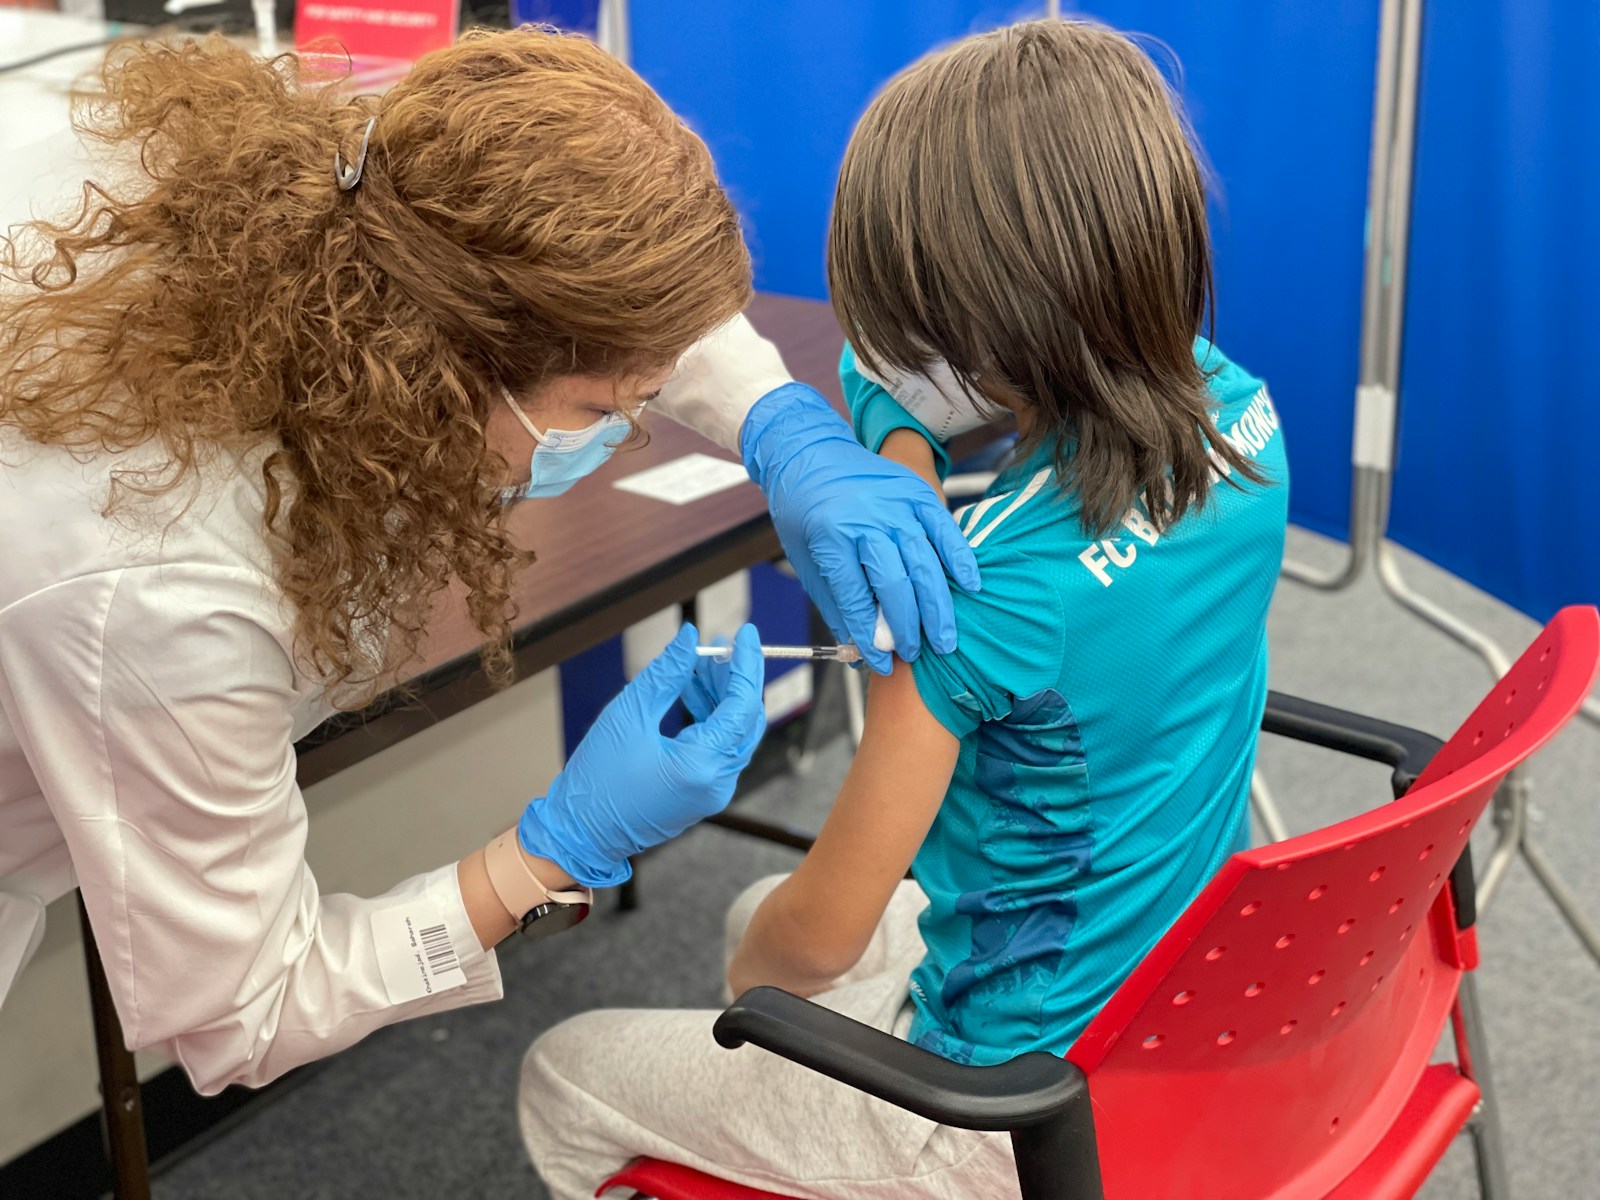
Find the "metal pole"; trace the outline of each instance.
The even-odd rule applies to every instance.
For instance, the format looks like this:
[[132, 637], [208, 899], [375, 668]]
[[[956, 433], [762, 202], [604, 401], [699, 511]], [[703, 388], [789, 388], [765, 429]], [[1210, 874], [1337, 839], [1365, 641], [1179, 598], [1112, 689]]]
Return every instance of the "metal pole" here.
[[1600, 964], [1600, 928], [1583, 910], [1577, 896], [1556, 871], [1540, 847], [1524, 833], [1519, 846], [1524, 859], [1538, 882], [1591, 956]]
[[600, 0], [597, 22], [596, 41], [605, 50], [624, 63], [631, 64], [631, 42], [628, 0]]
[[[1378, 380], [1398, 393], [1405, 302], [1420, 66], [1421, 19], [1424, 0], [1402, 0], [1403, 12], [1395, 91], [1390, 173], [1385, 218], [1387, 241], [1385, 252], [1386, 281], [1384, 291], [1387, 305], [1382, 342], [1381, 375]], [[1392, 448], [1395, 440], [1392, 425], [1388, 442]]]
[[[1496, 843], [1488, 858], [1475, 889], [1475, 904], [1480, 910], [1485, 909], [1492, 900], [1523, 841], [1527, 819], [1526, 779], [1520, 770], [1507, 774], [1491, 805], [1492, 821], [1497, 831]], [[1525, 793], [1521, 795], [1511, 795], [1514, 789]]]
[[1267, 844], [1285, 841], [1289, 835], [1286, 825], [1272, 797], [1264, 778], [1259, 770], [1254, 770], [1250, 790], [1250, 804], [1265, 833]]
[[1389, 317], [1396, 280], [1389, 269], [1393, 261], [1391, 179], [1398, 119], [1402, 111], [1414, 112], [1414, 101], [1403, 110], [1396, 99], [1403, 79], [1409, 76], [1400, 63], [1407, 46], [1403, 33], [1409, 0], [1384, 0], [1381, 9], [1369, 173], [1358, 380], [1352, 452], [1353, 465], [1348, 557], [1341, 568], [1329, 574], [1290, 559], [1282, 564], [1285, 577], [1326, 591], [1340, 590], [1356, 582], [1369, 564], [1384, 520], [1379, 511], [1388, 487], [1393, 455], [1398, 370], [1391, 372], [1390, 363], [1399, 361], [1386, 350], [1393, 328]]

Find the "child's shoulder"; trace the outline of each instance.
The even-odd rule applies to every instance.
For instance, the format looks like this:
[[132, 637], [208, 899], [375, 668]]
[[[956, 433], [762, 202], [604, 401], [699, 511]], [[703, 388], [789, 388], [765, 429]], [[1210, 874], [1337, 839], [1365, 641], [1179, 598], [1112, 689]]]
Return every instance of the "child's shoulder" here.
[[1225, 409], [1247, 404], [1266, 387], [1264, 381], [1229, 358], [1220, 348], [1203, 336], [1197, 336], [1192, 349], [1196, 364], [1206, 376], [1207, 386], [1214, 404]]
[[[981, 581], [980, 591], [968, 592], [952, 587], [958, 646], [950, 655], [923, 653], [911, 667], [918, 689], [930, 712], [958, 738], [968, 736], [982, 721], [1003, 718], [1014, 695], [1030, 695], [1058, 681], [1065, 647], [1065, 611], [1057, 575], [1027, 550], [1008, 528], [1018, 509], [999, 522], [992, 537], [983, 537], [984, 522], [976, 519], [968, 540], [974, 545]], [[1003, 509], [991, 509], [986, 518], [993, 521]], [[969, 506], [968, 519], [982, 505]]]
[[[1264, 381], [1233, 362], [1204, 337], [1195, 339], [1195, 360], [1205, 373], [1212, 401], [1212, 418], [1220, 434], [1240, 455], [1254, 462], [1266, 481], [1264, 487], [1239, 486], [1219, 492], [1223, 506], [1236, 509], [1241, 498], [1267, 496], [1286, 509], [1284, 490], [1289, 481], [1288, 466], [1279, 417]], [[1274, 505], [1262, 507], [1263, 515]]]
[[1057, 567], [1097, 540], [1082, 524], [1080, 499], [1070, 483], [1071, 467], [1069, 455], [1064, 464], [1056, 446], [1048, 443], [1034, 447], [1027, 455], [1003, 471], [983, 498], [954, 510], [956, 522], [972, 547], [984, 580], [996, 574], [1010, 590], [1035, 595], [1059, 589], [1061, 581]]
[[1003, 560], [1014, 550], [1026, 550], [1031, 534], [1043, 527], [1065, 522], [1077, 524], [1077, 507], [1070, 493], [1059, 486], [1058, 464], [1050, 447], [1041, 447], [1001, 472], [982, 498], [954, 509], [953, 517], [983, 566], [985, 559]]

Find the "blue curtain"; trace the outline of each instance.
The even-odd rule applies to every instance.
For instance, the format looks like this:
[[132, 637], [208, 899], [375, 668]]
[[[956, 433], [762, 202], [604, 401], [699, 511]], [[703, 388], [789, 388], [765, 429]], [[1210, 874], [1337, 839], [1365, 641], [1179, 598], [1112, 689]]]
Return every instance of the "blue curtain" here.
[[593, 36], [598, 29], [600, 0], [510, 0], [511, 19], [514, 25], [533, 23], [551, 24], [568, 31]]
[[984, 19], [985, 5], [969, 0], [898, 0], [894, 3], [818, 0], [750, 4], [744, 0], [698, 0], [690, 6], [668, 0], [632, 0], [630, 18], [634, 65], [678, 112], [684, 115], [713, 149], [721, 174], [745, 219], [760, 288], [782, 294], [824, 299], [824, 241], [834, 182], [849, 132], [875, 89], [896, 70], [936, 44], [1007, 18], [999, 9]]
[[[1600, 5], [1513, 0], [1435, 0], [1427, 14], [1404, 371], [1401, 455], [1393, 522], [1397, 539], [1541, 620], [1562, 603], [1600, 598], [1600, 542], [1579, 517], [1588, 460], [1600, 443], [1600, 361], [1583, 351], [1585, 331], [1600, 323], [1600, 157], [1600, 80], [1589, 63], [1600, 40]], [[1152, 49], [1180, 90], [1216, 174], [1212, 211], [1218, 279], [1217, 338], [1229, 353], [1268, 379], [1289, 435], [1295, 521], [1338, 537], [1345, 532], [1359, 332], [1361, 264], [1378, 16], [1378, 0], [1285, 4], [1274, 0], [1092, 0], [1090, 15], [1165, 43]], [[692, 6], [633, 0], [635, 65], [706, 138], [747, 223], [761, 288], [823, 298], [823, 245], [834, 177], [853, 122], [881, 81], [931, 46], [1043, 8], [952, 0], [751, 4], [703, 0]]]
[[1593, 349], [1600, 316], [1600, 81], [1593, 64], [1600, 45], [1600, 6], [1580, 0], [1455, 0], [1431, 5], [1426, 18], [1402, 403], [1402, 436], [1393, 521], [1396, 539], [1542, 621], [1562, 604], [1600, 601], [1600, 538], [1590, 518], [1600, 440], [1600, 358]]

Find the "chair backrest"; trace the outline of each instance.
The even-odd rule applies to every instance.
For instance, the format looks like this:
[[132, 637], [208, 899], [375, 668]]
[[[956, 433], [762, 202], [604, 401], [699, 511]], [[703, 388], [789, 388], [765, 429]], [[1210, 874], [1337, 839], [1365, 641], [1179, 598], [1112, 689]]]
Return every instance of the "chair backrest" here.
[[1455, 999], [1461, 970], [1448, 877], [1475, 823], [1504, 776], [1552, 736], [1582, 704], [1600, 663], [1600, 612], [1571, 607], [1559, 613], [1401, 799], [1317, 832], [1235, 855], [1153, 949], [1067, 1053], [1089, 1076], [1108, 1199], [1172, 1196], [1211, 1198], [1323, 1196], [1360, 1164], [1389, 1130], [1426, 1066]]

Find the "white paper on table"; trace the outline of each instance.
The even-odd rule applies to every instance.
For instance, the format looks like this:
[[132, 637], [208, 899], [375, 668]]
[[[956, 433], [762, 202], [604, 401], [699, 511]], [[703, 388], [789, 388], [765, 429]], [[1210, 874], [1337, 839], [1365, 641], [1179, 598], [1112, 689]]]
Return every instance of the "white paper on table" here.
[[619, 480], [613, 485], [620, 490], [677, 505], [684, 505], [750, 480], [743, 465], [701, 453], [692, 453]]

